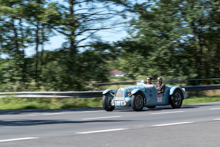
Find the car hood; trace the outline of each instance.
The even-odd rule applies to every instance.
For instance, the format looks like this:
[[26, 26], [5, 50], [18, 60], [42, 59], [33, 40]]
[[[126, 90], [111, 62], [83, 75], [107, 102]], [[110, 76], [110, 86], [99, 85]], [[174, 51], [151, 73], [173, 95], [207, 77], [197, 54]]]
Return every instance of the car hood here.
[[147, 87], [141, 86], [129, 86], [127, 87], [122, 87], [118, 90], [121, 90], [125, 92], [130, 92], [135, 89], [141, 89], [139, 90], [144, 89]]

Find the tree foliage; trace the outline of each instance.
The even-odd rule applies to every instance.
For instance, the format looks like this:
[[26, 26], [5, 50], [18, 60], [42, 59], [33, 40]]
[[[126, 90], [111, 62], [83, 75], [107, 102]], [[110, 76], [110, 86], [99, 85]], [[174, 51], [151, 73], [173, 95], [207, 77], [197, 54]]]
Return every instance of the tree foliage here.
[[[102, 82], [108, 79], [104, 76], [109, 70], [105, 65], [107, 60], [103, 56], [105, 53], [94, 50], [91, 44], [92, 38], [97, 38], [96, 33], [102, 30], [111, 29], [121, 24], [109, 21], [110, 20], [114, 20], [123, 10], [117, 10], [111, 5], [114, 1], [87, 0], [83, 1], [79, 0], [64, 0], [61, 2], [55, 2], [48, 0], [10, 0], [8, 1], [0, 0], [0, 47], [1, 53], [4, 57], [1, 61], [0, 65], [2, 70], [1, 75], [1, 85], [11, 84], [12, 86], [15, 82], [14, 88], [7, 86], [9, 90], [36, 90], [41, 88], [46, 89], [59, 90], [85, 90], [91, 80]], [[44, 50], [44, 46], [48, 42], [50, 37], [61, 34], [67, 39], [59, 49], [49, 52]], [[35, 48], [35, 53], [33, 57], [27, 57], [25, 53], [29, 52], [30, 48]], [[6, 71], [10, 69], [12, 73]]]
[[[127, 63], [122, 68], [126, 68], [129, 72], [134, 73], [134, 70], [140, 74], [150, 75], [154, 77], [162, 75], [169, 79], [173, 78], [177, 79], [194, 78], [204, 78], [219, 77], [220, 71], [219, 37], [220, 9], [220, 2], [212, 0], [195, 0], [191, 1], [187, 0], [168, 0], [152, 1], [150, 0], [138, 5], [132, 9], [137, 15], [130, 21], [128, 31], [130, 33], [130, 37], [115, 44], [115, 46], [122, 49], [122, 56], [120, 60], [123, 60], [123, 63]], [[129, 60], [130, 54], [140, 60], [133, 61], [135, 65], [127, 68], [132, 61]], [[118, 62], [120, 67], [121, 63], [122, 62]]]
[[[149, 0], [147, 1], [137, 0], [64, 0], [55, 2], [51, 0], [0, 0], [0, 86], [2, 91], [25, 90], [88, 90], [87, 86], [91, 81], [99, 82], [103, 82], [108, 80], [106, 76], [112, 68], [120, 69], [130, 77], [134, 79], [139, 75], [145, 75], [155, 77], [163, 75], [168, 79], [205, 78], [212, 78], [220, 76], [220, 2], [215, 0]], [[101, 37], [96, 34], [104, 30], [111, 30], [127, 21], [129, 20], [126, 28], [129, 35], [119, 41], [111, 43], [102, 41]], [[64, 35], [65, 41], [61, 47], [58, 47], [52, 51], [46, 51], [44, 47], [54, 35]], [[30, 52], [30, 48], [34, 49], [34, 55], [29, 58], [26, 52]]]

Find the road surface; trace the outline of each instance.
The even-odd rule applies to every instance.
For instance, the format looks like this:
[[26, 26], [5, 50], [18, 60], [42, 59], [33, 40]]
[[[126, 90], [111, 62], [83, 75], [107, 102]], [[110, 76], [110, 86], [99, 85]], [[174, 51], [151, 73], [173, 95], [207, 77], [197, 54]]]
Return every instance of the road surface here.
[[185, 105], [178, 109], [172, 109], [171, 106], [163, 106], [152, 109], [144, 108], [144, 111], [136, 112], [129, 108], [120, 108], [116, 109], [112, 112], [107, 112], [100, 108], [76, 109], [48, 110], [0, 110], [0, 147], [81, 147], [106, 147], [110, 146], [121, 147], [159, 147], [163, 146], [167, 147], [178, 146], [183, 147], [187, 146], [212, 147], [220, 146], [220, 102], [211, 103], [190, 105]]

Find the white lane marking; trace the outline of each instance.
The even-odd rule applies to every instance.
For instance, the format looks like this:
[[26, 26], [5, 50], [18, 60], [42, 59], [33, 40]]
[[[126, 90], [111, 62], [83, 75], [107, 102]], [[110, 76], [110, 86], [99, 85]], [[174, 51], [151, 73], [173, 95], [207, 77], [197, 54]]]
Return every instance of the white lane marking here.
[[220, 108], [210, 108], [210, 110], [215, 110], [220, 109]]
[[181, 113], [186, 111], [170, 111], [168, 112], [164, 112], [152, 113], [150, 113], [154, 115], [161, 114], [166, 114], [177, 113]]
[[65, 113], [44, 113], [41, 115], [56, 115], [63, 114], [67, 114]]
[[151, 126], [158, 127], [167, 126], [176, 125], [187, 124], [192, 123], [194, 122], [176, 122], [178, 123], [173, 123], [163, 124], [153, 125]]
[[88, 113], [93, 112], [103, 112], [103, 110], [98, 110], [94, 111], [80, 111], [83, 113], [90, 112]]
[[[31, 114], [26, 114], [26, 116], [36, 116], [41, 114], [35, 113]], [[18, 116], [24, 116], [24, 114], [20, 115]]]
[[19, 115], [22, 116], [23, 115], [28, 116], [32, 116], [45, 115], [53, 115], [66, 114], [71, 114], [84, 113], [98, 112], [101, 112], [101, 110], [99, 111], [100, 110], [96, 111], [79, 111], [67, 112], [63, 112], [53, 113], [55, 112], [47, 113], [43, 113], [45, 112], [39, 113], [25, 114]]
[[78, 132], [75, 134], [85, 134], [98, 133], [108, 132], [117, 131], [127, 130], [127, 128], [117, 128], [119, 129], [115, 129], [103, 130], [92, 131], [84, 132]]
[[[36, 116], [49, 115], [55, 115], [64, 114], [68, 114], [63, 112], [61, 113], [52, 113], [54, 112], [49, 113], [45, 113], [41, 112], [43, 113], [36, 113], [25, 115], [28, 116]], [[20, 114], [20, 116], [21, 116], [21, 115]]]
[[10, 139], [0, 140], [0, 143], [5, 142], [16, 141], [29, 140], [34, 139], [38, 139], [38, 137], [26, 137], [24, 138], [18, 138]]
[[118, 118], [122, 116], [110, 116], [108, 117], [103, 117], [89, 118], [84, 118], [81, 120], [90, 120], [103, 119], [114, 118]]
[[214, 119], [212, 120], [219, 121], [220, 121], [220, 118], [216, 118], [218, 119]]

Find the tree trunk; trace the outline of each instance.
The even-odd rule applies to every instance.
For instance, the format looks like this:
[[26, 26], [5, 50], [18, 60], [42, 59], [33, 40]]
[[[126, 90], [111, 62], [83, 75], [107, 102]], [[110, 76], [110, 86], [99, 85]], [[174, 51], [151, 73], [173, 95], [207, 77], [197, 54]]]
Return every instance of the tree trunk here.
[[39, 21], [37, 21], [35, 35], [35, 41], [36, 45], [35, 49], [36, 53], [35, 58], [35, 80], [37, 88], [39, 89], [40, 85], [39, 84], [38, 66], [39, 56], [39, 42], [40, 44], [39, 39]]
[[13, 28], [14, 36], [15, 45], [17, 54], [19, 55], [20, 54], [19, 49], [18, 36], [17, 28], [15, 26], [15, 21], [16, 20], [12, 19], [12, 23], [11, 23]]
[[26, 71], [27, 73], [26, 68], [26, 66], [27, 62], [26, 64], [25, 53], [24, 41], [23, 37], [24, 39], [23, 27], [22, 23], [22, 19], [20, 17], [19, 21], [20, 31], [22, 39], [21, 40], [21, 47], [22, 51], [21, 52], [21, 56], [23, 63], [22, 65], [21, 63], [22, 75], [22, 87], [23, 85], [24, 89], [28, 89], [27, 88], [26, 81], [27, 83], [26, 75]]
[[219, 36], [220, 30], [218, 30], [218, 33], [216, 41], [217, 45], [215, 56], [214, 56], [216, 60], [214, 66], [215, 66], [214, 70], [215, 69], [214, 73], [215, 71], [215, 77], [219, 77], [220, 75], [220, 34]]
[[[70, 21], [71, 32], [70, 39], [70, 56], [74, 57], [77, 52], [77, 49], [75, 45], [75, 22], [73, 19], [71, 23]], [[73, 16], [74, 14], [74, 0], [69, 0], [69, 2], [70, 8], [69, 6], [70, 12], [70, 16]]]
[[194, 38], [193, 39], [195, 46], [194, 44], [195, 49], [193, 53], [195, 58], [195, 62], [197, 70], [197, 77], [195, 78], [200, 78], [200, 59], [198, 58], [200, 58], [198, 54], [198, 49], [196, 45], [197, 40], [195, 39], [199, 36], [198, 35], [196, 30], [197, 28], [195, 24], [195, 20], [191, 22], [191, 28], [193, 32]]

